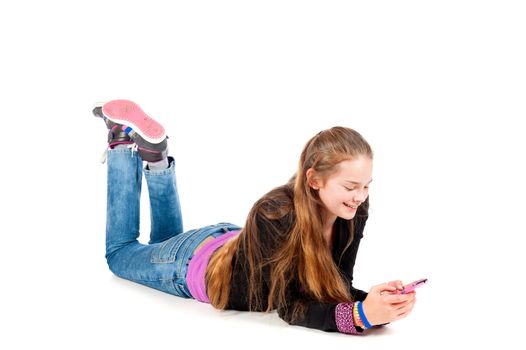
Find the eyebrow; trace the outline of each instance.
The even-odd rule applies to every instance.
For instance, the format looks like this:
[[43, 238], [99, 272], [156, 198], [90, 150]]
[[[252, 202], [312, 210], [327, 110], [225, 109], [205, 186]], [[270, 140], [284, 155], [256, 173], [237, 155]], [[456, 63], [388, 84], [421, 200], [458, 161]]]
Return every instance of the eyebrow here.
[[[347, 180], [345, 181], [348, 182], [355, 184], [359, 184], [361, 183], [353, 181]], [[368, 184], [370, 184], [373, 180], [374, 179], [371, 179]]]

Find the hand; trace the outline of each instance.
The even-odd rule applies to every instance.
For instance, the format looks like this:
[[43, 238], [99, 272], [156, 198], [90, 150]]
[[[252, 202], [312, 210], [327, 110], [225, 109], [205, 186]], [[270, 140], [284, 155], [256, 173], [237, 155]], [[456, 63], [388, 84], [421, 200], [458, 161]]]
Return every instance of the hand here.
[[396, 292], [401, 292], [403, 289], [403, 285], [402, 281], [398, 280], [393, 281], [389, 282], [388, 281], [388, 285], [396, 288]]
[[411, 312], [416, 301], [416, 292], [412, 292], [407, 294], [398, 294], [398, 281], [394, 281], [393, 285], [386, 283], [375, 286], [371, 288], [366, 298], [363, 302], [363, 310], [367, 319], [371, 325], [376, 325], [388, 323], [404, 318]]

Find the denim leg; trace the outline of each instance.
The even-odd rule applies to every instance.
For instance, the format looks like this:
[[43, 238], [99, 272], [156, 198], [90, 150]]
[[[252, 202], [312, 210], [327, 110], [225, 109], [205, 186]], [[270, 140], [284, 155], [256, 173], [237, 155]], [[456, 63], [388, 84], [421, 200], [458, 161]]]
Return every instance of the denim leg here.
[[151, 228], [149, 244], [162, 242], [183, 232], [182, 214], [178, 192], [175, 171], [175, 159], [169, 156], [169, 168], [162, 170], [153, 170], [143, 169], [148, 187], [150, 206]]
[[136, 153], [126, 149], [108, 150], [107, 162], [108, 166], [106, 242], [106, 257], [110, 270], [118, 276], [168, 293], [187, 297], [181, 290], [174, 285], [174, 276], [180, 277], [175, 265], [172, 260], [165, 263], [155, 261], [156, 252], [164, 248], [164, 243], [146, 245], [138, 242], [140, 222], [140, 198], [142, 175], [142, 160]]
[[139, 236], [140, 218], [140, 198], [142, 179], [142, 161], [135, 151], [134, 153], [127, 149], [118, 149], [114, 150], [108, 150], [107, 159], [108, 168], [107, 177], [107, 211], [106, 234], [106, 257], [107, 259], [118, 250], [124, 246], [137, 241]]

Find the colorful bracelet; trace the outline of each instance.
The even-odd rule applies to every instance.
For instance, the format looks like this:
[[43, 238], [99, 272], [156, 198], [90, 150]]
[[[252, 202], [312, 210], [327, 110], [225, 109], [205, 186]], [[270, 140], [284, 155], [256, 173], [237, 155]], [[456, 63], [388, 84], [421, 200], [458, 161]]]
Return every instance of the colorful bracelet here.
[[353, 308], [353, 314], [354, 318], [355, 326], [365, 329], [364, 323], [363, 322], [360, 317], [358, 309], [358, 304], [361, 302], [355, 302]]
[[368, 321], [364, 313], [362, 304], [363, 303], [359, 302], [358, 307], [358, 311], [361, 319], [364, 324], [366, 330], [367, 329], [372, 327], [372, 326]]

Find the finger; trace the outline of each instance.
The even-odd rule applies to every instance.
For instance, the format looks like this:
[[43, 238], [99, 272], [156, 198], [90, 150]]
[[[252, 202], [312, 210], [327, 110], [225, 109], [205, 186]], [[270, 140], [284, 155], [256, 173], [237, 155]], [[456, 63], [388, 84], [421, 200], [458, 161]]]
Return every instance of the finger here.
[[391, 305], [400, 305], [408, 303], [414, 300], [415, 299], [415, 295], [413, 294], [407, 294], [403, 296], [406, 296], [407, 298], [401, 301], [393, 300], [395, 301], [391, 302]]
[[386, 302], [391, 304], [395, 304], [405, 302], [412, 299], [413, 297], [413, 295], [409, 293], [410, 294], [393, 294], [385, 295], [384, 297]]
[[414, 304], [414, 300], [411, 300], [406, 302], [397, 304], [392, 304], [391, 307], [398, 312], [402, 312], [405, 310], [410, 309], [412, 308]]
[[372, 288], [372, 291], [380, 294], [391, 293], [395, 292], [397, 290], [396, 287], [390, 285], [386, 283], [375, 286], [375, 287]]
[[397, 310], [396, 311], [397, 313], [406, 315], [410, 313], [413, 309], [414, 307], [415, 301], [413, 301], [411, 302]]
[[388, 283], [385, 283], [378, 285], [379, 289], [382, 290], [387, 290], [391, 291], [392, 290], [396, 290], [396, 287], [392, 285], [391, 285]]
[[405, 307], [411, 303], [411, 301], [405, 301], [405, 302], [390, 304], [390, 305], [393, 310], [400, 310]]
[[399, 303], [393, 304], [389, 304], [390, 309], [393, 310], [401, 310], [405, 307], [406, 307], [412, 303], [412, 301], [408, 301], [406, 302]]
[[397, 280], [390, 282], [391, 285], [396, 287], [398, 291], [403, 289], [403, 284], [401, 280]]
[[408, 316], [411, 312], [411, 310], [405, 310], [397, 314], [394, 318], [395, 320], [399, 320]]
[[398, 320], [402, 319], [408, 316], [409, 314], [409, 312], [405, 312], [403, 313], [402, 313], [396, 316], [395, 319]]
[[391, 290], [383, 290], [378, 293], [381, 295], [393, 295], [398, 294], [397, 288], [393, 287], [395, 289]]

